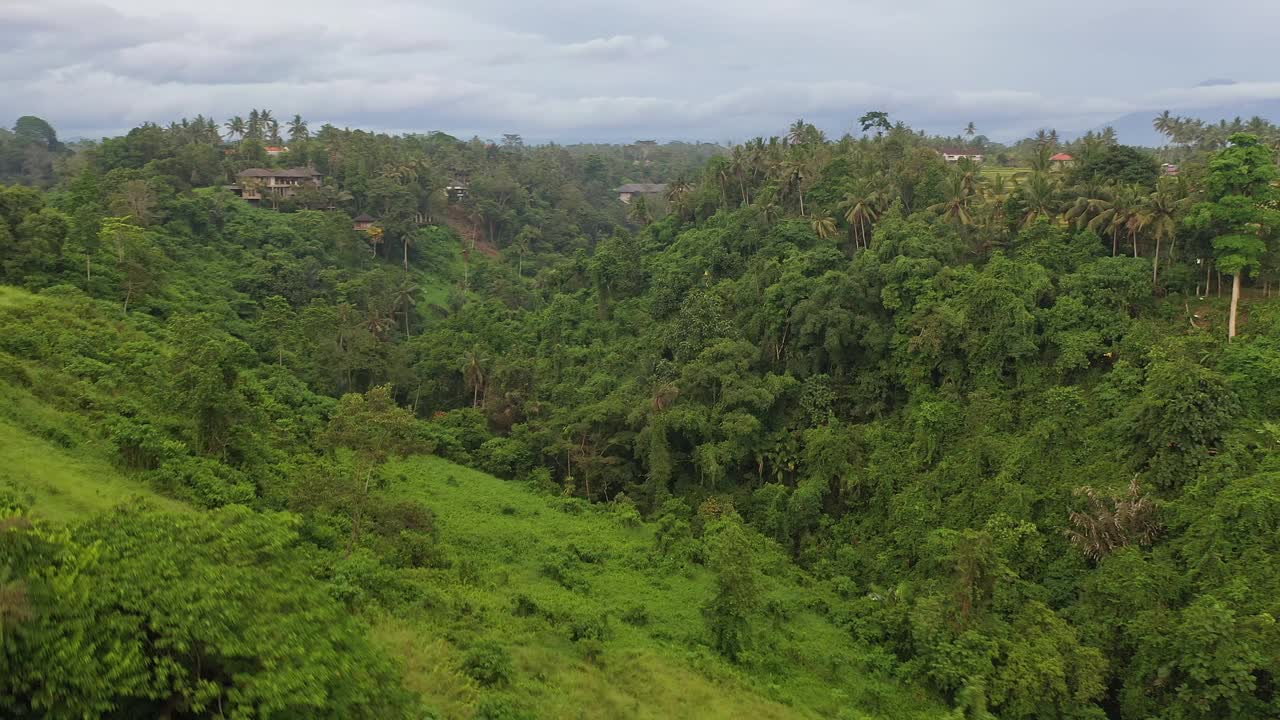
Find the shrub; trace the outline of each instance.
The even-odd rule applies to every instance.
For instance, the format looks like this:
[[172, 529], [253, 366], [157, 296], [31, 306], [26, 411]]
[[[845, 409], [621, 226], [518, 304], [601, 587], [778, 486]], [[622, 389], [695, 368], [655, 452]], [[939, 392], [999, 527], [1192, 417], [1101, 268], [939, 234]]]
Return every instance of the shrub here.
[[634, 528], [639, 527], [642, 523], [642, 518], [640, 513], [634, 502], [624, 493], [621, 493], [613, 500], [613, 512], [623, 526], [629, 528]]
[[486, 687], [509, 683], [513, 673], [511, 656], [504, 646], [494, 642], [483, 642], [471, 648], [464, 658], [463, 667], [464, 673]]
[[491, 697], [481, 700], [478, 705], [474, 716], [475, 720], [534, 720], [534, 715], [519, 709], [509, 699], [498, 697]]
[[622, 621], [634, 626], [643, 626], [648, 625], [651, 620], [649, 610], [642, 604], [634, 604], [624, 611], [621, 617]]
[[604, 613], [597, 614], [586, 614], [574, 616], [570, 621], [569, 627], [571, 640], [575, 642], [586, 640], [592, 640], [602, 642], [612, 636], [608, 615]]
[[533, 598], [523, 593], [518, 593], [513, 600], [513, 614], [519, 617], [529, 617], [538, 615], [542, 613], [542, 609]]

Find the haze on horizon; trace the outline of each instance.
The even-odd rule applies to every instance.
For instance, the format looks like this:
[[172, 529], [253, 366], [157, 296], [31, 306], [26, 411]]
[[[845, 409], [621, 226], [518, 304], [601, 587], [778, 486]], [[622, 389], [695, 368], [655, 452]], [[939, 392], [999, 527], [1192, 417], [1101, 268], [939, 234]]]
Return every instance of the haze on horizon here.
[[928, 132], [957, 133], [970, 121], [993, 140], [1013, 140], [1043, 126], [1082, 131], [1131, 112], [1241, 106], [1280, 98], [1280, 75], [1265, 56], [1280, 18], [1280, 4], [1263, 0], [1223, 0], [1210, 13], [1186, 0], [1007, 4], [995, 0], [878, 2], [795, 0], [785, 8], [769, 0], [621, 3], [564, 0], [554, 10], [509, 0], [477, 0], [464, 4], [404, 0], [177, 3], [158, 0], [4, 0], [0, 5], [0, 87], [9, 117], [32, 113], [48, 119], [64, 137], [113, 135], [145, 121], [164, 122], [199, 113], [221, 119], [265, 106], [284, 116], [300, 113], [311, 122], [397, 131], [442, 130], [465, 137], [519, 133], [531, 141], [624, 141], [641, 138], [723, 141], [779, 132], [799, 116], [836, 135], [851, 130], [860, 113], [877, 108]]

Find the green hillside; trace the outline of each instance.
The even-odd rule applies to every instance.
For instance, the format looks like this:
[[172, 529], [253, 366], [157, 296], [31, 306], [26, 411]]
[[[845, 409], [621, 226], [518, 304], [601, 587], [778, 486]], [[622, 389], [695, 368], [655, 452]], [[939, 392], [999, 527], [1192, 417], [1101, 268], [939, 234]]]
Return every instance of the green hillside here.
[[[1011, 185], [937, 153], [944, 143], [870, 111], [861, 137], [830, 138], [808, 122], [725, 151], [662, 146], [569, 148], [339, 129], [297, 130], [287, 160], [264, 154], [271, 118], [256, 110], [230, 143], [204, 118], [61, 149], [38, 118], [23, 119], [24, 154], [58, 153], [58, 164], [0, 192], [0, 717], [329, 718], [963, 718], [967, 720], [1203, 720], [1280, 717], [1280, 452], [1280, 251], [1280, 177], [1272, 128], [1185, 150], [1178, 176], [1162, 175], [1158, 157], [1096, 133], [1064, 147], [1048, 132], [1021, 147], [1029, 174]], [[643, 180], [667, 185], [624, 206], [610, 188]], [[256, 206], [225, 185], [281, 180]], [[1071, 167], [1051, 166], [1059, 148], [1079, 158]]]
[[[424, 610], [404, 617], [386, 618], [378, 626], [379, 636], [410, 663], [409, 686], [422, 690], [446, 718], [465, 715], [465, 703], [478, 695], [460, 670], [468, 647], [492, 643], [511, 653], [512, 677], [497, 695], [544, 718], [734, 718], [935, 717], [924, 694], [905, 692], [871, 667], [876, 655], [855, 645], [818, 610], [839, 602], [835, 595], [799, 575], [776, 550], [768, 561], [767, 604], [773, 619], [755, 671], [749, 673], [722, 661], [709, 646], [701, 608], [714, 591], [712, 576], [700, 566], [665, 564], [655, 551], [655, 528], [619, 507], [590, 506], [579, 500], [547, 497], [438, 458], [417, 458], [388, 466], [393, 495], [419, 500], [436, 513], [444, 568], [425, 571], [434, 592], [422, 599]], [[575, 631], [591, 635], [573, 642]]]

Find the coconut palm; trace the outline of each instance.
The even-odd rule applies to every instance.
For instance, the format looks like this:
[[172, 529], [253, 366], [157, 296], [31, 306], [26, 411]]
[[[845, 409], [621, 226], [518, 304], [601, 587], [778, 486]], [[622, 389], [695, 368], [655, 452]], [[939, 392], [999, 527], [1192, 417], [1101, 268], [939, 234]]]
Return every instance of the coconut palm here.
[[1110, 233], [1113, 241], [1112, 246], [1113, 256], [1118, 255], [1118, 238], [1121, 232], [1129, 233], [1134, 242], [1136, 255], [1136, 229], [1135, 216], [1145, 195], [1140, 187], [1131, 185], [1115, 188], [1111, 200], [1089, 222], [1087, 227], [1095, 232], [1101, 231]]
[[1159, 259], [1161, 242], [1168, 241], [1168, 254], [1171, 261], [1173, 254], [1173, 245], [1181, 216], [1189, 201], [1184, 182], [1177, 178], [1169, 178], [1167, 182], [1161, 182], [1156, 192], [1148, 197], [1142, 209], [1144, 223], [1155, 242], [1153, 257], [1153, 285], [1158, 284]]
[[299, 114], [295, 114], [288, 124], [289, 138], [291, 143], [297, 143], [308, 139], [310, 135], [308, 125]]
[[684, 203], [688, 195], [692, 190], [692, 184], [687, 181], [682, 175], [672, 182], [668, 183], [665, 197], [670, 208], [678, 209], [680, 215], [683, 216]]
[[486, 374], [484, 368], [486, 361], [479, 351], [473, 348], [463, 357], [463, 375], [466, 386], [473, 391], [473, 407], [478, 407], [480, 403], [480, 397], [485, 388], [486, 380]]
[[804, 202], [804, 182], [806, 178], [806, 170], [805, 163], [799, 160], [792, 159], [784, 162], [780, 168], [782, 185], [785, 195], [789, 196], [794, 195], [798, 196], [801, 217], [805, 215]]
[[944, 191], [946, 200], [928, 207], [929, 211], [937, 213], [948, 222], [962, 228], [973, 224], [973, 219], [970, 208], [973, 191], [962, 173], [952, 173], [947, 179]]
[[647, 206], [644, 196], [638, 196], [632, 202], [627, 214], [628, 219], [642, 226], [647, 226], [653, 222], [653, 217]]
[[1047, 218], [1051, 220], [1058, 214], [1058, 193], [1053, 181], [1047, 174], [1035, 171], [1019, 189], [1025, 206], [1025, 210], [1021, 223], [1022, 227], [1027, 227], [1040, 218]]
[[883, 205], [883, 196], [877, 191], [873, 189], [873, 183], [868, 182], [863, 184], [859, 190], [847, 194], [840, 206], [844, 209], [844, 218], [849, 225], [856, 245], [863, 248], [869, 247], [867, 231], [879, 218]]
[[396, 308], [403, 316], [404, 322], [404, 333], [407, 338], [410, 334], [410, 316], [412, 307], [415, 305], [418, 288], [409, 282], [406, 276], [396, 289], [393, 300]]
[[1171, 137], [1174, 126], [1175, 118], [1169, 110], [1165, 110], [1153, 120], [1152, 125], [1155, 130], [1165, 136]]
[[229, 135], [238, 140], [242, 140], [247, 132], [247, 125], [244, 119], [240, 116], [236, 116], [225, 122], [225, 127]]
[[1081, 185], [1074, 189], [1076, 198], [1072, 205], [1064, 214], [1064, 219], [1075, 224], [1078, 230], [1087, 227], [1092, 220], [1111, 206], [1112, 193], [1107, 186]]
[[820, 240], [827, 240], [836, 234], [836, 223], [833, 217], [827, 213], [822, 215], [815, 215], [811, 221], [811, 228]]
[[970, 121], [967, 125], [964, 131], [965, 136], [969, 138], [973, 138], [976, 134], [976, 127], [974, 122]]

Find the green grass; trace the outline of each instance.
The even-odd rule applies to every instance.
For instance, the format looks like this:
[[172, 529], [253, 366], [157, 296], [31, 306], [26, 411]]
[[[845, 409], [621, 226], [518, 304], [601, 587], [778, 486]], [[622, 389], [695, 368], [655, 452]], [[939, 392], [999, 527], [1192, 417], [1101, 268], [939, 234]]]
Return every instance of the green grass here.
[[[78, 428], [78, 418], [69, 417], [38, 402], [28, 394], [5, 383], [0, 383], [0, 405], [5, 406], [0, 421], [0, 495], [12, 493], [38, 515], [59, 523], [73, 522], [97, 511], [105, 510], [134, 498], [144, 498], [161, 509], [178, 509], [185, 507], [181, 503], [157, 494], [140, 481], [117, 470], [106, 458], [107, 449], [92, 440]], [[21, 425], [14, 420], [21, 416]]]
[[0, 286], [0, 308], [9, 307], [14, 307], [31, 301], [35, 297], [26, 291], [12, 286]]
[[[713, 591], [713, 577], [698, 565], [676, 571], [654, 563], [652, 526], [626, 527], [610, 509], [539, 495], [523, 487], [429, 456], [391, 464], [392, 493], [419, 500], [434, 510], [448, 568], [423, 571], [440, 594], [422, 599], [423, 610], [410, 617], [384, 618], [377, 623], [376, 636], [407, 664], [410, 684], [444, 717], [469, 717], [479, 697], [494, 691], [539, 718], [707, 718], [932, 717], [930, 701], [920, 692], [897, 685], [866, 669], [867, 652], [808, 606], [817, 589], [798, 586], [793, 569], [779, 565], [763, 583], [764, 594], [787, 608], [784, 621], [757, 620], [771, 641], [758, 643], [751, 661], [741, 666], [728, 663], [710, 650], [701, 608]], [[510, 650], [516, 671], [510, 685], [493, 691], [481, 689], [460, 670], [467, 647], [482, 641], [497, 641]], [[610, 633], [598, 658], [570, 639], [569, 628], [575, 621], [607, 614]], [[575, 552], [594, 561], [572, 561], [569, 588], [543, 570]], [[648, 623], [633, 626], [621, 618], [633, 606], [647, 609]], [[513, 611], [519, 598], [538, 610], [522, 616]]]
[[988, 164], [983, 164], [979, 173], [983, 176], [993, 178], [997, 176], [1003, 176], [1006, 181], [1011, 181], [1016, 180], [1019, 174], [1024, 174], [1030, 172], [1029, 168], [1017, 167], [1005, 167]]
[[417, 284], [420, 290], [418, 308], [420, 314], [430, 307], [446, 308], [451, 290], [458, 284], [457, 279], [462, 277], [463, 271], [462, 246], [460, 242], [441, 245], [437, 267], [419, 271]]

